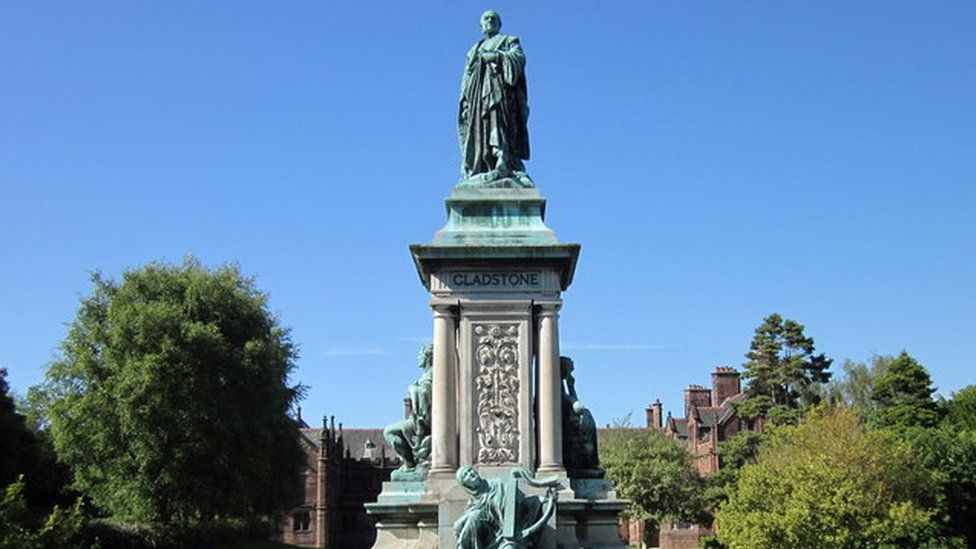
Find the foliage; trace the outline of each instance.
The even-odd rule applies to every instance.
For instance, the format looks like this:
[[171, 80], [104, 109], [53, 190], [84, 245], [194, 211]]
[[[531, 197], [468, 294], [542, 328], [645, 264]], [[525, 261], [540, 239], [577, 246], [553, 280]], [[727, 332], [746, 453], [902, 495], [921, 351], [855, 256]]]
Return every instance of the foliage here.
[[18, 411], [6, 380], [6, 369], [0, 369], [0, 486], [5, 486], [12, 483], [22, 476], [25, 480], [23, 490], [27, 505], [39, 512], [43, 508], [46, 512], [57, 503], [65, 503], [72, 500], [65, 497], [64, 488], [68, 481], [67, 469], [57, 462], [51, 441], [45, 432], [36, 429], [31, 419]]
[[909, 448], [885, 431], [866, 431], [855, 413], [846, 408], [818, 407], [796, 426], [784, 426], [773, 431], [769, 444], [761, 448], [756, 463], [743, 466], [738, 482], [716, 514], [717, 536], [727, 547], [756, 549], [787, 547], [821, 548], [848, 547], [918, 547], [932, 542], [933, 493], [935, 482], [931, 475], [916, 463]]
[[209, 271], [190, 258], [178, 266], [155, 264], [124, 273], [121, 283], [93, 276], [94, 291], [84, 299], [62, 347], [63, 357], [51, 365], [43, 389], [52, 435], [60, 458], [72, 466], [75, 486], [119, 521], [166, 528], [183, 528], [227, 516], [251, 519], [288, 507], [297, 493], [300, 468], [304, 460], [294, 423], [286, 415], [301, 390], [286, 383], [296, 352], [287, 332], [267, 310], [265, 296], [232, 265]]
[[804, 326], [791, 319], [784, 320], [779, 314], [773, 313], [765, 318], [762, 325], [756, 328], [744, 368], [743, 378], [747, 380], [746, 399], [736, 407], [740, 416], [748, 420], [765, 418], [774, 423], [791, 423], [797, 420], [802, 406], [819, 402], [819, 385], [828, 381], [831, 374], [827, 371], [832, 361], [823, 354], [815, 354], [814, 340], [804, 334]]
[[197, 525], [189, 529], [176, 531], [155, 529], [123, 523], [110, 519], [95, 519], [88, 522], [80, 537], [82, 546], [88, 548], [100, 547], [106, 549], [194, 549], [206, 548], [293, 547], [289, 545], [279, 545], [266, 541], [269, 536], [268, 524], [249, 525], [237, 519], [218, 520], [211, 523]]
[[907, 428], [899, 431], [900, 436], [909, 443], [918, 462], [933, 474], [941, 489], [935, 492], [938, 498], [939, 518], [945, 535], [962, 537], [968, 547], [976, 547], [976, 431], [960, 430], [955, 425], [947, 425], [937, 428]]
[[77, 499], [74, 505], [68, 508], [55, 506], [50, 514], [41, 521], [36, 520], [27, 505], [24, 495], [24, 481], [22, 475], [18, 479], [6, 486], [0, 499], [0, 549], [69, 549], [78, 546], [76, 540], [84, 524], [84, 517], [81, 507], [81, 498]]
[[976, 431], [976, 385], [970, 385], [959, 391], [952, 394], [952, 398], [947, 401], [945, 406], [946, 410], [945, 422], [957, 428]]
[[885, 371], [876, 381], [871, 394], [874, 407], [870, 416], [870, 421], [873, 425], [883, 427], [933, 427], [939, 422], [939, 409], [932, 396], [934, 391], [929, 374], [930, 373], [904, 350], [899, 356], [889, 362]]
[[600, 459], [616, 489], [621, 496], [631, 501], [633, 513], [640, 518], [658, 523], [665, 520], [693, 522], [707, 521], [703, 497], [703, 482], [693, 464], [693, 457], [680, 442], [667, 438], [657, 430], [639, 429], [614, 429], [605, 431], [600, 443]]
[[863, 418], [868, 417], [875, 407], [875, 403], [871, 398], [876, 382], [887, 370], [888, 365], [894, 358], [888, 355], [873, 355], [868, 363], [846, 360], [842, 366], [844, 374], [842, 378], [832, 380], [823, 386], [822, 399], [831, 404], [849, 406]]
[[716, 450], [716, 454], [720, 457], [722, 466], [719, 471], [707, 478], [705, 496], [709, 508], [713, 511], [727, 499], [729, 490], [737, 483], [741, 468], [748, 463], [754, 463], [763, 442], [769, 438], [769, 429], [764, 433], [749, 431], [743, 431], [725, 441], [721, 442]]
[[13, 482], [28, 470], [37, 459], [37, 443], [33, 434], [26, 426], [24, 417], [16, 411], [16, 407], [13, 399], [9, 392], [9, 386], [6, 380], [7, 370], [0, 368], [0, 446], [0, 486], [5, 486]]

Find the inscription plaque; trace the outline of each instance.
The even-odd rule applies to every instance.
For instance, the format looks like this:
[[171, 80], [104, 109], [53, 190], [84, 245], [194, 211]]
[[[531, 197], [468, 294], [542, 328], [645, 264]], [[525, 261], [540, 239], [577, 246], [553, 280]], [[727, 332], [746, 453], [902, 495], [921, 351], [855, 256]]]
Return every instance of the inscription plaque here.
[[443, 293], [458, 292], [462, 293], [497, 292], [527, 292], [550, 293], [559, 291], [559, 281], [556, 273], [548, 270], [513, 270], [485, 269], [484, 270], [440, 271], [432, 276], [431, 290], [435, 293]]

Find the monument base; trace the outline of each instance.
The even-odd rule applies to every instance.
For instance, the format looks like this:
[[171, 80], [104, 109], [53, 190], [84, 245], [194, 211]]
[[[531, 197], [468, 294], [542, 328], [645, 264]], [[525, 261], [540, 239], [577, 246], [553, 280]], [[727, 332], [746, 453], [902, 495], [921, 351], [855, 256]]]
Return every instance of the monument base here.
[[[470, 497], [452, 476], [430, 478], [422, 482], [385, 482], [377, 502], [366, 504], [367, 513], [377, 518], [377, 537], [372, 549], [454, 549], [457, 544], [453, 529], [454, 523], [469, 505]], [[618, 535], [617, 515], [627, 507], [627, 501], [618, 499], [607, 479], [563, 479], [566, 488], [559, 492], [555, 519], [543, 532], [536, 547], [540, 549], [622, 549], [626, 547]], [[541, 491], [526, 486], [522, 488], [527, 495], [540, 495]]]

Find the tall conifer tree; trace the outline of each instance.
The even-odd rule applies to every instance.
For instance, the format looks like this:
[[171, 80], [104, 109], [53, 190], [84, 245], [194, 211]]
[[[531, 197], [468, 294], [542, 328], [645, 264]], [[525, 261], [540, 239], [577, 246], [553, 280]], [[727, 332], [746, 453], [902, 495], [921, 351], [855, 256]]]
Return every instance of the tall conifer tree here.
[[875, 404], [875, 408], [871, 415], [871, 421], [874, 425], [888, 427], [933, 427], [939, 422], [939, 408], [933, 397], [934, 389], [931, 385], [931, 379], [927, 370], [906, 352], [902, 351], [900, 355], [889, 363], [885, 372], [877, 381], [873, 389], [871, 399]]
[[738, 406], [739, 412], [744, 418], [752, 420], [764, 418], [776, 423], [795, 421], [801, 407], [819, 402], [818, 385], [827, 382], [830, 378], [829, 367], [832, 361], [822, 353], [816, 355], [814, 340], [804, 334], [804, 326], [791, 319], [784, 320], [779, 314], [773, 313], [765, 318], [762, 325], [757, 328], [744, 364], [745, 371], [742, 377], [747, 381], [746, 400]]

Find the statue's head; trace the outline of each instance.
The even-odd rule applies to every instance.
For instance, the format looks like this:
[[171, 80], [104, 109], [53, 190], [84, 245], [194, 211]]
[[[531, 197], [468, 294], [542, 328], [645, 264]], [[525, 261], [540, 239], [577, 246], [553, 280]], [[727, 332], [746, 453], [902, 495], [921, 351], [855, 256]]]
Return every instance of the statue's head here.
[[424, 344], [420, 349], [418, 353], [417, 360], [418, 367], [422, 368], [426, 368], [432, 366], [433, 348], [433, 344]]
[[480, 22], [483, 33], [487, 36], [492, 36], [498, 33], [501, 27], [501, 19], [498, 13], [492, 10], [488, 10], [481, 15]]
[[572, 374], [574, 368], [574, 364], [572, 359], [563, 355], [560, 359], [560, 369], [561, 377], [565, 378]]
[[457, 480], [465, 489], [471, 493], [477, 493], [480, 491], [483, 484], [485, 482], [478, 472], [472, 466], [465, 466], [458, 469], [456, 475]]

